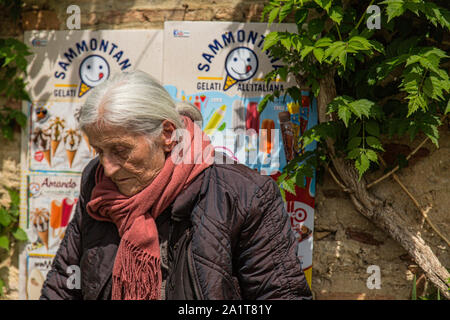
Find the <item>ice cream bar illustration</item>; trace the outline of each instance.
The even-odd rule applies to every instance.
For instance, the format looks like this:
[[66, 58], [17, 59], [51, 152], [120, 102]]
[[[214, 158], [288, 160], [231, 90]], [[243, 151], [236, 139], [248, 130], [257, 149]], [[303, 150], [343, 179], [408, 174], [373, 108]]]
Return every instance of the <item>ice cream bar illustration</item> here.
[[257, 109], [258, 102], [249, 102], [247, 109], [246, 118], [246, 129], [254, 129], [258, 135], [259, 133], [259, 121], [260, 123], [259, 117], [259, 113]]
[[69, 129], [64, 132], [64, 136], [63, 138], [67, 156], [68, 158], [69, 163], [69, 167], [72, 168], [72, 163], [81, 141], [81, 136], [77, 131], [72, 129]]
[[236, 131], [237, 130], [241, 129], [245, 130], [246, 125], [245, 112], [245, 107], [240, 100], [234, 100], [232, 106], [232, 129]]
[[273, 141], [272, 133], [275, 128], [275, 126], [274, 121], [270, 119], [264, 119], [262, 122], [260, 133], [260, 150], [263, 154], [263, 164], [267, 164], [267, 163], [270, 159], [270, 155], [272, 151]]
[[204, 132], [209, 135], [213, 134], [215, 130], [219, 127], [220, 122], [221, 122], [225, 115], [226, 107], [228, 106], [224, 105], [223, 104], [220, 108], [215, 111], [211, 118], [206, 125], [204, 129]]
[[32, 269], [28, 276], [27, 285], [27, 296], [29, 300], [37, 300], [40, 298], [41, 294], [41, 290], [45, 280], [44, 276], [42, 274], [39, 269], [35, 268], [33, 269]]
[[66, 227], [68, 224], [70, 220], [70, 218], [75, 201], [72, 200], [68, 198], [64, 198], [62, 202], [62, 206], [61, 211], [62, 211], [61, 220], [61, 227]]
[[298, 143], [300, 135], [301, 135], [300, 128], [300, 107], [299, 103], [295, 102], [287, 103], [287, 107], [289, 112], [291, 116], [290, 117], [293, 129], [293, 136], [294, 142], [293, 146], [294, 150], [295, 153], [300, 154], [301, 152], [301, 148], [299, 143]]
[[61, 226], [62, 218], [62, 205], [61, 201], [57, 200], [52, 200], [51, 202], [50, 215], [50, 225], [53, 230], [53, 237], [56, 237], [55, 232], [55, 230], [59, 228]]
[[286, 112], [281, 112], [278, 114], [281, 130], [283, 144], [286, 158], [286, 162], [287, 162], [291, 161], [294, 157], [294, 152], [293, 148], [294, 140], [294, 132], [293, 128], [292, 123], [290, 120], [291, 115], [289, 112], [285, 111]]
[[32, 140], [34, 144], [38, 149], [42, 150], [45, 159], [49, 165], [50, 167], [51, 165], [50, 144], [51, 138], [50, 133], [46, 130], [40, 127], [36, 127], [33, 133], [33, 138]]
[[55, 117], [50, 120], [49, 130], [50, 128], [51, 136], [51, 154], [53, 157], [61, 141], [62, 133], [64, 129], [65, 125], [65, 120], [60, 118], [61, 117]]
[[33, 226], [36, 230], [38, 234], [39, 237], [44, 244], [47, 250], [48, 248], [48, 237], [49, 213], [47, 209], [43, 208], [36, 208], [31, 214], [30, 218], [30, 222], [32, 222]]

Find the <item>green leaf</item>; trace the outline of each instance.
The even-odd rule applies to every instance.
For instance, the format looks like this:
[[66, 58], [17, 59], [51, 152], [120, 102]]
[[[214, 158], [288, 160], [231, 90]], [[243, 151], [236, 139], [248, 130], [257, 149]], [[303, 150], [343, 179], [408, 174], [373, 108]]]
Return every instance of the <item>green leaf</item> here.
[[308, 33], [310, 37], [311, 37], [319, 33], [321, 33], [324, 28], [324, 22], [322, 19], [318, 18], [309, 21], [308, 26]]
[[328, 12], [332, 4], [332, 0], [314, 0], [315, 4], [316, 3], [322, 8]]
[[375, 162], [378, 163], [378, 158], [377, 154], [374, 150], [368, 149], [366, 149], [366, 155], [371, 162]]
[[0, 225], [4, 226], [5, 227], [9, 226], [12, 221], [11, 217], [7, 210], [5, 208], [1, 207], [0, 208]]
[[279, 16], [279, 22], [281, 22], [292, 12], [292, 8], [294, 4], [294, 2], [290, 1], [292, 2], [288, 2], [280, 9]]
[[350, 119], [352, 111], [351, 113], [350, 109], [345, 105], [340, 105], [338, 111], [338, 116], [344, 123], [346, 127], [348, 127], [348, 123]]
[[379, 3], [382, 4], [387, 4], [386, 11], [386, 12], [388, 16], [388, 23], [393, 19], [403, 14], [406, 9], [403, 5], [403, 0], [389, 0]]
[[277, 7], [273, 9], [272, 10], [269, 15], [268, 24], [270, 26], [276, 18], [278, 15], [280, 11], [280, 7]]
[[294, 195], [296, 195], [295, 188], [295, 179], [289, 178], [285, 180], [284, 180], [282, 184], [282, 188], [290, 193]]
[[320, 48], [314, 48], [313, 51], [313, 53], [317, 60], [321, 63], [324, 55], [324, 50]]
[[271, 32], [265, 37], [264, 42], [263, 51], [267, 50], [268, 49], [277, 43], [279, 39], [278, 36], [278, 32]]
[[422, 95], [419, 91], [417, 94], [412, 96], [408, 96], [407, 99], [409, 100], [408, 105], [408, 112], [407, 117], [408, 117], [414, 113], [420, 108], [424, 110], [426, 110], [426, 102]]
[[380, 135], [380, 131], [379, 124], [375, 121], [371, 120], [365, 123], [365, 129], [367, 133], [377, 137], [381, 136]]
[[360, 36], [353, 36], [348, 42], [349, 47], [354, 49], [357, 50], [367, 50], [371, 49], [371, 45], [369, 41], [369, 40]]
[[361, 129], [361, 122], [358, 121], [351, 124], [349, 128], [349, 138], [351, 138], [355, 137], [360, 133]]
[[330, 19], [337, 23], [339, 26], [343, 18], [344, 14], [342, 7], [338, 6], [333, 6], [329, 12], [329, 15]]
[[351, 150], [355, 149], [359, 147], [362, 141], [362, 138], [360, 137], [355, 137], [351, 139], [350, 140], [347, 145], [347, 149], [350, 150]]
[[360, 149], [358, 148], [359, 149], [354, 149], [349, 152], [347, 158], [351, 159], [355, 159], [359, 157], [360, 155]]
[[302, 8], [304, 9], [300, 9], [295, 12], [295, 20], [297, 25], [301, 25], [307, 19], [308, 13], [308, 9]]
[[308, 54], [312, 52], [315, 48], [314, 46], [305, 46], [303, 50], [302, 50], [300, 54], [302, 59], [304, 59]]
[[344, 49], [339, 55], [339, 61], [344, 68], [345, 70], [346, 66], [347, 56], [347, 53]]
[[384, 150], [381, 143], [378, 138], [377, 138], [373, 136], [369, 136], [367, 137], [366, 138], [366, 143], [371, 147], [379, 150], [384, 151]]
[[372, 108], [375, 104], [375, 103], [369, 100], [365, 99], [360, 99], [349, 103], [350, 110], [358, 117], [361, 118], [364, 114], [364, 116], [369, 117]]
[[444, 113], [445, 114], [446, 114], [450, 112], [450, 99], [449, 99], [445, 110]]
[[28, 239], [26, 232], [22, 229], [21, 228], [17, 228], [12, 234], [13, 234], [14, 238], [20, 241], [27, 241]]
[[318, 48], [325, 47], [329, 47], [333, 42], [331, 38], [329, 37], [325, 37], [318, 39], [314, 45], [314, 47]]
[[370, 165], [370, 163], [369, 159], [365, 153], [360, 153], [360, 157], [356, 159], [355, 164], [355, 166], [358, 171], [359, 175], [359, 179], [361, 179], [362, 175], [367, 171]]
[[7, 236], [3, 235], [4, 236], [0, 236], [0, 248], [3, 248], [9, 251], [9, 240]]

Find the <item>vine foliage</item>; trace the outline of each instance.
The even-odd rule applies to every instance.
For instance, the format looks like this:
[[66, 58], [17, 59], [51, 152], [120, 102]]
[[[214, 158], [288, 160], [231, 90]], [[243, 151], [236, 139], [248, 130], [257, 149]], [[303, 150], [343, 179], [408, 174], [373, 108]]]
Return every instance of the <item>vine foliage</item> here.
[[[268, 2], [264, 9], [262, 20], [267, 19], [269, 24], [294, 20], [297, 26], [297, 32], [272, 32], [267, 35], [264, 49], [270, 50], [273, 55], [282, 59], [286, 64], [265, 76], [268, 83], [278, 77], [284, 80], [293, 75], [299, 85], [288, 88], [285, 93], [298, 100], [301, 96], [301, 87], [309, 87], [317, 97], [320, 89], [319, 83], [322, 76], [331, 72], [334, 76], [338, 95], [328, 106], [327, 111], [332, 120], [315, 126], [309, 130], [300, 138], [305, 146], [315, 141], [319, 142], [318, 151], [305, 153], [288, 164], [278, 181], [282, 189], [293, 193], [295, 184], [301, 186], [305, 176], [310, 176], [313, 169], [320, 164], [327, 165], [329, 159], [324, 141], [331, 138], [334, 142], [334, 150], [337, 155], [352, 160], [361, 178], [369, 169], [379, 168], [378, 157], [384, 150], [381, 140], [408, 135], [412, 141], [422, 132], [436, 145], [440, 144], [438, 128], [442, 123], [443, 117], [450, 112], [449, 92], [448, 57], [446, 51], [439, 47], [450, 28], [450, 12], [433, 2], [420, 0], [388, 0], [376, 3], [381, 9], [381, 30], [369, 30], [365, 22], [369, 18], [365, 10], [375, 1], [297, 0], [282, 1], [277, 0]], [[259, 105], [260, 111], [283, 92], [276, 92], [266, 96]], [[399, 159], [401, 165], [405, 166], [404, 159]]]

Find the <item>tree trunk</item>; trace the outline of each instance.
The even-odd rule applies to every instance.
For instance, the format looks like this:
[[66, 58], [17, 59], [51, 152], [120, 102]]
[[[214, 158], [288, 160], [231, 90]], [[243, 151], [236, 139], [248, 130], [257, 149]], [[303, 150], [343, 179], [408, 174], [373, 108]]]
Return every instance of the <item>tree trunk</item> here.
[[[327, 139], [326, 143], [330, 151], [329, 153], [334, 167], [343, 183], [350, 191], [350, 197], [358, 212], [370, 220], [378, 227], [386, 232], [403, 247], [422, 269], [428, 278], [442, 293], [448, 299], [450, 299], [449, 285], [446, 283], [450, 277], [449, 272], [442, 265], [430, 248], [421, 237], [417, 226], [413, 222], [408, 221], [387, 202], [380, 199], [367, 190], [364, 179], [358, 180], [358, 174], [354, 165], [350, 162], [341, 158], [337, 158], [334, 153], [333, 141]], [[323, 77], [320, 82], [320, 90], [318, 98], [318, 102], [319, 122], [325, 122], [331, 120], [331, 115], [326, 115], [326, 110], [327, 106], [336, 96], [336, 91], [334, 79], [334, 72], [330, 72]]]

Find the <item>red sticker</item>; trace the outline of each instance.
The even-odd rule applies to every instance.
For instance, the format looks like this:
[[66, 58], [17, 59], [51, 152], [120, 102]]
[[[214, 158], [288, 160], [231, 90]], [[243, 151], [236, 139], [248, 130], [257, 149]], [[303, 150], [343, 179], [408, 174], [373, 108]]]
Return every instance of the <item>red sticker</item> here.
[[44, 159], [44, 155], [42, 151], [37, 151], [34, 156], [35, 160], [39, 162], [40, 162]]

